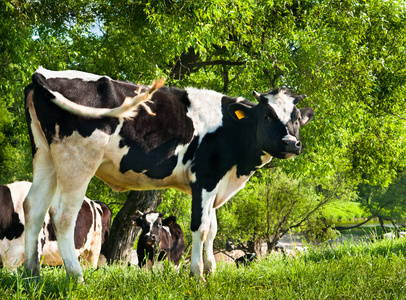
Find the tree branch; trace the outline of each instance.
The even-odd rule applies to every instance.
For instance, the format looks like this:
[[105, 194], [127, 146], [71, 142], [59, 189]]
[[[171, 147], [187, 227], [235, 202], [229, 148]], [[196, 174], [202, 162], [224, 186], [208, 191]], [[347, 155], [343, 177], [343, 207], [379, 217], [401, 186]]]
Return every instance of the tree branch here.
[[204, 66], [213, 65], [243, 65], [246, 63], [244, 62], [233, 61], [221, 60], [215, 60], [213, 61], [206, 61], [202, 62], [190, 63], [186, 64], [185, 67], [192, 68], [199, 68]]

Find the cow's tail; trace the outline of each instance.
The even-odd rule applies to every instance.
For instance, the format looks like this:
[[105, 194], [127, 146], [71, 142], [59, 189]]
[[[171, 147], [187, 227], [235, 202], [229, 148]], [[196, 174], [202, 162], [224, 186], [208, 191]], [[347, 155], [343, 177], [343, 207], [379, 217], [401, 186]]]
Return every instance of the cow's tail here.
[[136, 113], [134, 108], [139, 105], [144, 107], [145, 110], [151, 115], [156, 115], [152, 111], [150, 107], [146, 105], [146, 101], [150, 100], [153, 93], [158, 89], [164, 85], [165, 81], [163, 78], [153, 82], [150, 88], [145, 92], [138, 95], [134, 97], [127, 97], [121, 106], [113, 109], [104, 116], [117, 117], [123, 117], [125, 118], [134, 117]]
[[137, 108], [139, 105], [144, 107], [147, 112], [152, 115], [156, 115], [151, 111], [150, 107], [145, 104], [146, 101], [150, 100], [153, 93], [165, 84], [165, 80], [161, 79], [154, 81], [150, 88], [145, 92], [141, 93], [134, 97], [126, 97], [122, 105], [116, 108], [97, 108], [81, 105], [71, 101], [61, 94], [48, 88], [45, 81], [41, 78], [33, 76], [33, 81], [37, 84], [41, 86], [51, 94], [50, 99], [52, 102], [61, 108], [73, 114], [85, 117], [96, 118], [108, 117], [127, 118], [134, 117], [137, 113]]

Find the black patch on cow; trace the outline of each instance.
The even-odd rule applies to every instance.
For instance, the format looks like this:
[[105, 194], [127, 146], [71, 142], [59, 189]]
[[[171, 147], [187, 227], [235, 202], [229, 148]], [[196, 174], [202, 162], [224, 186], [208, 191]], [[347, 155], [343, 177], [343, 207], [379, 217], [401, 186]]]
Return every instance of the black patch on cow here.
[[89, 204], [85, 201], [83, 201], [81, 209], [79, 211], [76, 222], [74, 234], [75, 246], [76, 249], [81, 249], [79, 248], [83, 247], [86, 242], [87, 238], [87, 236], [92, 226], [94, 217], [93, 216], [92, 211]]
[[24, 230], [24, 226], [21, 222], [18, 214], [15, 212], [11, 192], [8, 186], [0, 185], [0, 240], [6, 239], [11, 240], [15, 238], [19, 238], [22, 234]]
[[191, 229], [193, 232], [197, 231], [201, 224], [202, 212], [203, 212], [202, 203], [202, 188], [196, 183], [191, 183], [192, 195], [192, 204], [191, 225]]
[[110, 134], [114, 132], [119, 123], [118, 118], [87, 118], [74, 115], [60, 108], [49, 100], [54, 97], [48, 90], [59, 92], [72, 102], [91, 107], [106, 108], [114, 108], [120, 106], [126, 97], [135, 97], [134, 91], [139, 89], [140, 85], [133, 84], [128, 82], [116, 81], [103, 77], [96, 81], [84, 81], [80, 79], [73, 79], [55, 78], [45, 79], [40, 73], [34, 73], [33, 78], [34, 86], [28, 90], [34, 89], [33, 99], [37, 115], [48, 142], [52, 142], [56, 133], [56, 125], [59, 125], [59, 139], [70, 136], [75, 130], [84, 137], [88, 137], [97, 129]]
[[192, 141], [189, 145], [186, 151], [182, 161], [183, 164], [186, 164], [188, 161], [193, 159], [197, 148], [199, 143], [199, 137], [197, 136], [195, 136]]
[[254, 104], [245, 101], [243, 105], [248, 105], [254, 107], [249, 110], [252, 116], [247, 115], [245, 120], [241, 121], [237, 121], [231, 117], [227, 106], [237, 101], [230, 97], [223, 97], [222, 101], [223, 125], [213, 132], [205, 135], [197, 149], [192, 166], [192, 172], [196, 173], [197, 182], [200, 186], [208, 191], [212, 191], [223, 177], [233, 166], [237, 165], [237, 176], [248, 175], [261, 164], [261, 156], [263, 152], [256, 140], [255, 134], [257, 125], [255, 117], [255, 111], [258, 106], [254, 106]]
[[156, 116], [151, 116], [145, 110], [141, 110], [135, 119], [126, 120], [119, 134], [122, 138], [120, 142], [120, 147], [129, 146], [129, 151], [122, 159], [120, 165], [120, 171], [124, 173], [129, 170], [139, 173], [143, 173], [152, 178], [159, 179], [165, 178], [171, 174], [177, 163], [177, 155], [175, 155], [176, 146], [189, 144], [193, 137], [193, 124], [191, 119], [186, 116], [187, 111], [187, 107], [190, 103], [186, 92], [175, 88], [162, 87], [154, 93], [149, 106]]
[[[40, 239], [41, 252], [42, 252], [46, 243], [46, 241], [47, 237], [45, 233], [46, 233], [46, 226], [45, 221], [42, 226], [42, 231], [44, 232], [44, 236]], [[54, 236], [55, 236], [53, 227], [51, 225], [52, 229], [52, 232]], [[52, 224], [47, 224], [50, 225]], [[49, 230], [48, 231], [49, 233]], [[55, 239], [56, 241], [56, 238]]]
[[29, 109], [27, 103], [27, 99], [30, 93], [34, 88], [34, 84], [30, 84], [24, 89], [25, 99], [25, 114], [26, 122], [28, 126], [28, 130], [29, 136], [31, 143], [31, 151], [33, 158], [37, 150], [34, 140], [31, 128], [31, 121], [32, 123], [31, 117], [29, 113]]
[[55, 232], [55, 229], [51, 221], [47, 224], [46, 230], [48, 231], [48, 240], [51, 241], [55, 241], [57, 240]]

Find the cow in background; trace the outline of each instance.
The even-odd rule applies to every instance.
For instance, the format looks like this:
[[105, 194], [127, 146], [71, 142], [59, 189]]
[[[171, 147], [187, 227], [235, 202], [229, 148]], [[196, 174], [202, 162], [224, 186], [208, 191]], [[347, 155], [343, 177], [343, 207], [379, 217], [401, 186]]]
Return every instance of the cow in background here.
[[241, 265], [248, 266], [253, 262], [257, 260], [258, 257], [257, 257], [256, 253], [248, 253], [250, 254], [246, 254], [236, 259], [235, 261], [237, 268], [241, 266]]
[[[31, 182], [17, 182], [7, 185], [0, 185], [0, 262], [3, 267], [18, 267], [24, 260], [24, 226], [25, 222], [23, 210], [23, 202], [31, 187]], [[108, 241], [111, 219], [111, 211], [104, 203], [91, 200], [85, 197], [78, 215], [75, 228], [75, 247], [77, 255], [84, 259], [84, 261], [94, 267], [97, 267], [99, 262], [103, 262], [108, 255]], [[43, 264], [53, 266], [64, 264], [58, 249], [54, 228], [50, 222], [50, 218], [49, 213], [47, 213], [39, 235], [38, 248], [39, 258]]]
[[313, 108], [296, 108], [305, 97], [283, 87], [262, 94], [253, 92], [258, 102], [254, 103], [240, 97], [232, 97], [206, 89], [166, 87], [160, 82], [147, 86], [80, 71], [53, 71], [40, 68], [32, 75], [32, 83], [25, 88], [25, 108], [33, 155], [33, 185], [24, 203], [24, 212], [26, 217], [25, 254], [24, 268], [35, 276], [39, 276], [39, 265], [37, 249], [38, 235], [48, 208], [56, 230], [59, 246], [68, 276], [82, 277], [82, 269], [75, 252], [74, 241], [74, 224], [89, 183], [93, 176], [97, 176], [117, 191], [175, 188], [192, 195], [191, 224], [192, 237], [191, 264], [191, 273], [203, 279], [203, 271], [215, 272], [216, 263], [213, 251], [213, 245], [217, 230], [216, 209], [220, 207], [241, 189], [255, 172], [274, 157], [282, 159], [290, 158], [300, 154], [302, 149], [299, 133], [300, 127], [309, 123], [314, 115]]
[[147, 266], [152, 264], [156, 261], [160, 261], [167, 259], [177, 265], [179, 265], [180, 260], [185, 250], [185, 243], [182, 229], [176, 222], [176, 217], [172, 216], [162, 219], [165, 213], [151, 212], [144, 214], [138, 212], [142, 217], [130, 216], [134, 226], [138, 226], [142, 228], [142, 231], [137, 246], [138, 264], [140, 268], [146, 264]]

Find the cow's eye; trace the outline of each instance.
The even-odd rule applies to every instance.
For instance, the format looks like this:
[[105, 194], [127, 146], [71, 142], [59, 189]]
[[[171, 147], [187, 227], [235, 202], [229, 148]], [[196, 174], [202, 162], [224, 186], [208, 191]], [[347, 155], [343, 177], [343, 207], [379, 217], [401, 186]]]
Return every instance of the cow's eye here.
[[271, 121], [271, 118], [268, 114], [267, 116], [266, 114], [265, 119], [267, 122]]

